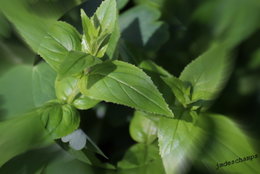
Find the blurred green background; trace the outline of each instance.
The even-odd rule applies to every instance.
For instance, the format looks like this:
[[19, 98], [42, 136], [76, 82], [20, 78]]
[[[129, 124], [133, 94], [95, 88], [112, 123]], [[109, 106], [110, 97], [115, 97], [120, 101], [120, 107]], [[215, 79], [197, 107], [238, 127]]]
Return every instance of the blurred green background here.
[[[226, 115], [239, 122], [240, 124], [257, 143], [259, 150], [260, 128], [259, 130], [260, 121], [260, 0], [254, 0], [128, 0], [118, 0], [118, 6], [120, 10], [120, 22], [121, 32], [124, 44], [120, 47], [123, 51], [125, 43], [132, 54], [121, 54], [121, 59], [137, 64], [141, 58], [151, 59], [177, 77], [186, 65], [208, 49], [213, 43], [225, 43], [232, 50], [231, 54], [235, 62], [230, 79], [212, 107], [210, 111]], [[33, 50], [37, 50], [37, 46], [31, 49], [27, 43], [38, 43], [41, 36], [34, 38], [29, 34], [34, 33], [34, 29], [45, 30], [46, 24], [51, 25], [51, 21], [59, 19], [69, 22], [81, 31], [81, 23], [78, 10], [83, 7], [90, 16], [102, 1], [98, 0], [89, 0], [85, 2], [78, 0], [71, 1], [57, 0], [17, 0], [12, 3], [2, 0], [0, 4], [0, 121], [12, 118], [33, 108], [33, 84], [32, 77], [33, 67], [41, 61]], [[126, 150], [134, 143], [129, 134], [129, 122], [134, 111], [126, 107], [105, 103], [101, 103], [93, 109], [81, 112], [82, 118], [82, 127], [99, 146], [110, 159], [113, 164], [122, 158]], [[27, 28], [27, 26], [33, 27], [35, 29]], [[49, 161], [47, 154], [45, 160]], [[6, 168], [10, 167], [7, 163]]]

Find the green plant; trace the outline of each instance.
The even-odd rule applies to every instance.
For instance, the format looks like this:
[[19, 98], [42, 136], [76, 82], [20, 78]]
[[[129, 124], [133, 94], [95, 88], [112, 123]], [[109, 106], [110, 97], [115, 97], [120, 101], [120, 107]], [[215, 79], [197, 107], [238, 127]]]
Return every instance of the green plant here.
[[[218, 114], [214, 114], [208, 111], [211, 106], [227, 82], [231, 74], [234, 62], [231, 52], [241, 40], [255, 30], [254, 26], [238, 39], [215, 39], [204, 53], [187, 65], [178, 77], [173, 75], [155, 63], [152, 59], [161, 46], [167, 39], [166, 24], [158, 20], [160, 16], [158, 12], [161, 3], [141, 1], [136, 1], [140, 4], [121, 15], [121, 22], [119, 27], [119, 17], [117, 4], [123, 7], [127, 1], [106, 0], [101, 3], [94, 13], [89, 18], [82, 8], [80, 12], [82, 28], [82, 33], [68, 23], [57, 19], [72, 6], [78, 5], [81, 1], [66, 2], [59, 12], [55, 11], [56, 6], [61, 6], [61, 1], [50, 1], [31, 2], [26, 0], [20, 1], [16, 0], [15, 3], [24, 17], [18, 18], [9, 2], [1, 2], [1, 10], [12, 24], [13, 23], [33, 52], [40, 56], [41, 60], [36, 61], [34, 67], [21, 66], [13, 69], [3, 77], [1, 83], [8, 85], [5, 80], [15, 74], [21, 73], [22, 78], [17, 80], [14, 86], [22, 83], [26, 84], [33, 83], [32, 92], [32, 101], [25, 101], [26, 107], [19, 108], [11, 114], [14, 118], [0, 122], [0, 165], [3, 173], [15, 172], [10, 166], [15, 165], [21, 167], [41, 156], [42, 160], [37, 161], [31, 169], [17, 172], [30, 173], [118, 173], [127, 174], [133, 173], [170, 174], [187, 172], [192, 165], [197, 171], [206, 166], [208, 172], [245, 173], [256, 173], [260, 170], [258, 155], [253, 142], [231, 118]], [[118, 104], [132, 108], [134, 111], [129, 130], [131, 137], [136, 143], [127, 150], [123, 158], [116, 165], [110, 164], [108, 158], [84, 131], [84, 111], [92, 109], [102, 110], [102, 102]], [[27, 4], [39, 3], [44, 10], [51, 2], [54, 9], [49, 9], [49, 16], [34, 15], [42, 11], [31, 13], [26, 10]], [[131, 35], [126, 31], [131, 30], [130, 22], [138, 22], [141, 27], [140, 35]], [[161, 37], [154, 42], [149, 42], [155, 31], [159, 31]], [[32, 75], [32, 80], [26, 83], [22, 80]], [[237, 158], [242, 158], [242, 162], [236, 163]], [[18, 162], [24, 159], [29, 159], [22, 164]], [[140, 13], [141, 21], [135, 20]], [[31, 149], [36, 150], [20, 155]], [[18, 106], [9, 106], [13, 108]]]

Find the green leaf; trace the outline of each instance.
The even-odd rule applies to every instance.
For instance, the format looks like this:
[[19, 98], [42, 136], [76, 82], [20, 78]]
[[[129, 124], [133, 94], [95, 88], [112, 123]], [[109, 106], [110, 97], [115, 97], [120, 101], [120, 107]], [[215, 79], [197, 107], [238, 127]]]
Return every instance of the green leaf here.
[[149, 116], [142, 112], [138, 111], [137, 110], [134, 114], [134, 116], [131, 121], [130, 126], [130, 134], [131, 136], [136, 142], [141, 143], [151, 144], [157, 137], [157, 127], [155, 123], [147, 117]]
[[173, 115], [171, 111], [168, 107], [162, 96], [153, 83], [149, 77], [140, 69], [130, 64], [120, 61], [109, 61], [92, 67], [90, 72], [85, 76], [81, 80], [80, 85], [80, 89], [83, 94], [91, 98], [99, 100], [103, 100], [107, 102], [111, 102], [124, 105], [138, 109], [148, 112], [166, 116], [173, 117]]
[[2, 75], [0, 79], [0, 93], [1, 109], [0, 114], [2, 119], [10, 118], [15, 116], [26, 112], [34, 108], [33, 96], [32, 89], [32, 66], [22, 65], [17, 65], [12, 68]]
[[48, 32], [48, 33], [44, 38], [41, 44], [38, 52], [42, 58], [44, 58], [49, 65], [56, 71], [60, 71], [62, 62], [67, 58], [71, 51], [80, 51], [81, 49], [81, 37], [80, 35], [75, 28], [67, 23], [59, 21], [52, 26], [52, 27]]
[[49, 102], [42, 108], [40, 112], [41, 114], [41, 118], [46, 129], [52, 137], [54, 139], [60, 138], [67, 135], [71, 133], [78, 128], [80, 122], [80, 118], [79, 114], [76, 109], [72, 106], [68, 104], [62, 104], [56, 101], [52, 101], [50, 102]]
[[2, 165], [13, 157], [22, 153], [32, 148], [34, 148], [44, 146], [50, 143], [51, 142], [43, 126], [41, 121], [40, 116], [37, 111], [33, 111], [31, 112], [26, 114], [3, 122], [0, 122], [0, 139], [1, 137], [0, 146], [0, 151], [1, 155], [0, 162], [0, 166], [3, 166]]
[[171, 77], [164, 77], [162, 78], [166, 84], [167, 83], [171, 88], [173, 93], [177, 99], [179, 103], [180, 103], [185, 107], [190, 103], [190, 99], [191, 87], [187, 84], [186, 84], [179, 79], [173, 76]]
[[118, 23], [118, 19], [117, 18], [114, 30], [111, 35], [110, 39], [108, 43], [107, 49], [105, 55], [106, 53], [106, 55], [110, 60], [114, 60], [117, 59], [119, 52], [118, 53], [118, 48], [119, 40], [121, 35], [120, 30]]
[[203, 114], [202, 117], [208, 117], [210, 120], [211, 128], [209, 132], [209, 138], [208, 142], [200, 155], [199, 159], [202, 169], [211, 169], [207, 172], [212, 173], [258, 173], [260, 170], [260, 162], [258, 154], [254, 147], [252, 139], [242, 130], [238, 124], [231, 119], [222, 115], [212, 114]]
[[47, 63], [43, 62], [41, 62], [33, 68], [33, 79], [32, 77], [33, 85], [33, 98], [35, 106], [39, 107], [40, 106], [41, 106], [48, 101], [56, 98], [54, 85], [56, 77], [56, 74]]
[[104, 33], [111, 33], [115, 30], [114, 29], [116, 23], [117, 17], [117, 13], [116, 0], [106, 0], [102, 2], [100, 6], [96, 11], [93, 18], [97, 18], [99, 23], [100, 23], [101, 28], [101, 32]]
[[159, 154], [158, 148], [154, 145], [139, 144], [135, 144], [126, 152], [122, 160], [118, 164], [119, 171], [123, 169], [124, 170], [118, 173], [126, 174], [129, 173], [146, 174], [151, 173], [151, 174], [164, 173], [164, 171], [161, 160]]
[[31, 48], [37, 53], [39, 48], [42, 42], [48, 31], [64, 13], [83, 2], [85, 0], [68, 0], [64, 1], [60, 0], [51, 1], [39, 1], [32, 3], [32, 0], [13, 0], [12, 2], [8, 0], [2, 0], [0, 3], [0, 9], [8, 19], [15, 27]]
[[202, 128], [206, 127], [207, 123], [204, 119], [199, 119], [198, 115], [194, 112], [189, 112], [185, 111], [179, 114], [175, 114], [177, 118], [176, 119], [160, 118], [158, 131], [158, 135], [160, 152], [166, 172], [168, 174], [180, 173], [184, 173], [188, 170], [190, 166], [190, 162], [195, 159], [206, 141], [207, 135], [205, 131]]
[[73, 105], [78, 109], [85, 110], [94, 107], [97, 103], [101, 102], [98, 100], [92, 99], [79, 93], [79, 88], [78, 84], [79, 82], [79, 78], [75, 77], [67, 77], [60, 80], [58, 79], [57, 78], [55, 84], [56, 94], [57, 98], [65, 102], [72, 102]]
[[74, 51], [70, 51], [64, 60], [61, 64], [59, 70], [60, 68], [59, 74], [59, 78], [62, 78], [82, 72], [83, 70], [88, 68], [94, 65], [102, 62], [102, 61], [92, 56], [82, 52]]
[[[221, 45], [216, 45], [212, 47], [206, 52], [199, 57], [188, 65], [181, 74], [180, 79], [186, 83], [190, 83], [192, 86], [192, 93], [191, 100], [194, 102], [209, 102], [215, 99], [228, 80], [231, 70], [232, 60], [229, 54], [229, 50], [225, 47], [225, 43]], [[204, 105], [198, 104], [202, 107]]]

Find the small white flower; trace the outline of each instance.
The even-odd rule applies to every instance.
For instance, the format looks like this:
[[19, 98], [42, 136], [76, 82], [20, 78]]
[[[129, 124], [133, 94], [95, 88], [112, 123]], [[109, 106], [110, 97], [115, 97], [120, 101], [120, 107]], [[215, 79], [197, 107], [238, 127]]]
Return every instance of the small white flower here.
[[66, 136], [61, 138], [62, 142], [66, 143], [69, 142], [69, 146], [75, 150], [80, 150], [84, 148], [86, 144], [87, 140], [87, 135], [80, 129], [78, 129], [76, 130], [70, 134], [69, 134]]

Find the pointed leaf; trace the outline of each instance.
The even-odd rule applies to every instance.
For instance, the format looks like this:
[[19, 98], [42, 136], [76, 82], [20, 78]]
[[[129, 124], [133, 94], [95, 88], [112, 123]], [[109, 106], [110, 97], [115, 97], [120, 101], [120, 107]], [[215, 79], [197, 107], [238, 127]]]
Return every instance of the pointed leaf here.
[[124, 105], [138, 109], [148, 112], [167, 116], [172, 117], [173, 115], [171, 111], [168, 107], [162, 96], [153, 83], [149, 77], [140, 69], [130, 64], [120, 61], [110, 61], [95, 66], [91, 68], [91, 70], [85, 77], [81, 79], [80, 85], [80, 89], [83, 94], [97, 100], [102, 100], [115, 103]]
[[101, 3], [100, 7], [99, 7], [94, 15], [95, 16], [96, 16], [100, 24], [102, 32], [111, 33], [113, 32], [115, 25], [115, 24], [117, 17], [117, 13], [116, 0], [106, 0]]
[[229, 55], [229, 50], [226, 49], [224, 44], [220, 45], [216, 45], [212, 47], [205, 53], [189, 64], [180, 75], [180, 78], [182, 81], [190, 83], [192, 86], [192, 96], [191, 98], [193, 102], [200, 101], [210, 101], [215, 99], [228, 80], [231, 70], [232, 61]]

